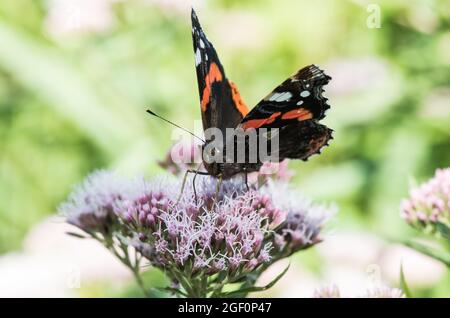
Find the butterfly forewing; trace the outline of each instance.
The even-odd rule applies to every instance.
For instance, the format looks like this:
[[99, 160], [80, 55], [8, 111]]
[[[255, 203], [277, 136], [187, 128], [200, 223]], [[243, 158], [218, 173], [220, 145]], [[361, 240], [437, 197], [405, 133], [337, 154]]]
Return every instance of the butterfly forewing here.
[[241, 121], [248, 112], [248, 110], [239, 93], [236, 86], [226, 78], [224, 70], [216, 51], [205, 35], [194, 10], [191, 11], [193, 43], [197, 76], [203, 125], [204, 129], [213, 127], [218, 128], [224, 132], [226, 128], [235, 128]]

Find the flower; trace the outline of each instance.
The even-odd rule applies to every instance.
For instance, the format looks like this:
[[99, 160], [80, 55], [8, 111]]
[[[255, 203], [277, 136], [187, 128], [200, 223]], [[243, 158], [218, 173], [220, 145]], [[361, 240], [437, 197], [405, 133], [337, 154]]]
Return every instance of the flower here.
[[[389, 287], [390, 286], [378, 286], [367, 289], [360, 298], [405, 298], [405, 295], [401, 289]], [[313, 298], [342, 298], [341, 293], [339, 287], [336, 285], [329, 285], [331, 286], [326, 286], [319, 288], [314, 291]]]
[[313, 298], [341, 298], [340, 291], [337, 285], [332, 285], [328, 286], [324, 286], [315, 290], [314, 293]]
[[273, 179], [288, 182], [294, 174], [291, 170], [288, 169], [288, 165], [289, 161], [290, 160], [286, 159], [280, 162], [265, 162], [262, 166], [258, 174], [266, 178], [268, 177], [272, 177]]
[[85, 181], [74, 190], [66, 202], [60, 205], [58, 209], [59, 213], [65, 216], [68, 223], [74, 225], [87, 232], [99, 232], [104, 234], [108, 232], [115, 221], [116, 216], [113, 210], [116, 200], [120, 199], [124, 192], [124, 180], [112, 173], [105, 171], [97, 171], [87, 177]]
[[116, 201], [113, 207], [116, 215], [126, 224], [132, 225], [137, 231], [138, 236], [141, 241], [145, 241], [144, 234], [139, 232], [142, 229], [155, 226], [162, 211], [168, 209], [176, 200], [177, 192], [172, 182], [168, 179], [159, 178], [150, 182], [141, 177], [134, 178], [136, 179], [126, 181], [127, 186], [124, 186], [125, 191], [121, 197], [121, 200]]
[[446, 168], [444, 169], [437, 169], [433, 178], [421, 185], [410, 190], [410, 198], [403, 200], [401, 204], [401, 216], [411, 225], [417, 228], [428, 230], [433, 232], [435, 230], [438, 223], [442, 223], [450, 227], [450, 168]]
[[[191, 296], [205, 296], [209, 293], [220, 293], [224, 285], [242, 281], [249, 273], [263, 270], [270, 264], [295, 252], [309, 247], [321, 241], [320, 233], [324, 223], [335, 212], [324, 206], [315, 204], [290, 190], [285, 182], [270, 180], [262, 187], [248, 189], [243, 182], [237, 179], [225, 180], [218, 186], [218, 180], [207, 175], [199, 179], [194, 188], [192, 176], [188, 178], [183, 191], [180, 196], [181, 178], [158, 178], [150, 180], [140, 177], [132, 179], [120, 178], [112, 173], [100, 171], [94, 173], [85, 180], [59, 209], [65, 214], [68, 222], [79, 227], [95, 237], [99, 233], [110, 239], [100, 240], [113, 252], [123, 250], [116, 255], [123, 255], [122, 260], [128, 267], [137, 262], [129, 260], [128, 247], [132, 247], [154, 266], [163, 270], [174, 284], [179, 284]], [[205, 275], [215, 275], [208, 280], [209, 287], [195, 291], [192, 286], [202, 286]]]
[[164, 160], [158, 161], [159, 166], [165, 169], [171, 173], [177, 175], [184, 171], [188, 169], [197, 169], [201, 162], [201, 149], [199, 144], [192, 140], [183, 139], [173, 145], [167, 154]]
[[379, 287], [375, 287], [366, 291], [366, 293], [361, 297], [366, 298], [405, 298], [405, 295], [401, 289], [388, 287], [389, 286], [381, 286]]
[[[324, 225], [337, 211], [337, 207], [313, 203], [313, 202], [297, 192], [290, 189], [287, 183], [274, 181], [270, 181], [259, 190], [264, 194], [269, 195], [277, 209], [277, 217], [273, 217], [282, 225], [275, 229], [275, 245], [279, 251], [289, 255], [295, 252], [309, 247], [323, 240], [320, 235], [322, 229]], [[284, 215], [286, 216], [284, 221], [280, 222]]]
[[[160, 267], [176, 267], [179, 271], [187, 264], [191, 264], [193, 273], [203, 271], [211, 273], [222, 270], [226, 270], [230, 272], [242, 272], [247, 262], [254, 259], [260, 260], [258, 264], [269, 261], [270, 257], [266, 255], [270, 249], [266, 246], [262, 247], [263, 237], [269, 234], [269, 226], [274, 218], [274, 214], [266, 213], [260, 205], [256, 206], [257, 194], [253, 191], [242, 193], [238, 190], [232, 190], [233, 181], [224, 182], [223, 188], [218, 196], [220, 198], [214, 206], [214, 211], [211, 211], [211, 204], [214, 200], [215, 193], [211, 189], [215, 189], [214, 181], [209, 180], [200, 183], [198, 189], [198, 199], [196, 200], [192, 188], [186, 188], [180, 201], [176, 202], [175, 195], [165, 193], [164, 189], [180, 189], [180, 184], [176, 181], [164, 186], [150, 182], [141, 188], [141, 194], [134, 193], [131, 200], [127, 198], [122, 204], [114, 206], [116, 213], [132, 231], [134, 238], [153, 247], [154, 253], [147, 253], [150, 263]], [[135, 247], [148, 249], [146, 245], [136, 244]]]
[[[178, 282], [177, 276], [189, 273], [189, 277], [200, 277], [217, 273], [222, 273], [228, 282], [234, 282], [239, 277], [271, 262], [318, 243], [321, 239], [319, 235], [324, 222], [333, 214], [323, 206], [316, 206], [309, 201], [294, 194], [288, 198], [281, 200], [289, 191], [285, 183], [281, 185], [271, 181], [259, 190], [251, 189], [247, 191], [245, 185], [234, 180], [224, 181], [216, 194], [217, 180], [211, 177], [203, 177], [196, 186], [197, 198], [193, 191], [193, 187], [186, 186], [178, 202], [173, 193], [166, 189], [180, 189], [180, 183], [174, 178], [164, 185], [148, 181], [131, 199], [126, 199], [124, 205], [116, 205], [116, 213], [130, 230], [135, 248], [143, 254], [153, 265], [162, 269], [169, 273], [175, 273], [171, 279]], [[193, 179], [187, 179], [189, 184]]]

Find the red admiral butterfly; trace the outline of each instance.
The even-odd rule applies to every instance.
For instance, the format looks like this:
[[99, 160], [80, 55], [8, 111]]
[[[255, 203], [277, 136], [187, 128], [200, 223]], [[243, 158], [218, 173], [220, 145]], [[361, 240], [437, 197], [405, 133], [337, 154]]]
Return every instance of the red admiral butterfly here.
[[[280, 162], [286, 158], [306, 160], [312, 155], [320, 152], [321, 148], [326, 145], [332, 137], [332, 130], [317, 122], [325, 117], [325, 111], [330, 107], [327, 103], [327, 98], [322, 96], [323, 91], [322, 87], [332, 79], [315, 65], [305, 67], [289, 78], [276, 88], [250, 111], [241, 97], [235, 84], [226, 78], [223, 67], [213, 46], [208, 40], [204, 33], [194, 10], [192, 10], [192, 31], [195, 60], [199, 91], [203, 127], [205, 131], [210, 128], [218, 128], [225, 136], [227, 128], [240, 128], [246, 131], [251, 129], [270, 128], [277, 128], [279, 140], [277, 150], [272, 150], [272, 155], [275, 151]], [[225, 160], [218, 162], [212, 162], [205, 160], [205, 150], [203, 152], [203, 163], [209, 175], [222, 179], [226, 179], [242, 172], [247, 173], [259, 170], [263, 163], [262, 159], [258, 156], [256, 162], [229, 162]], [[210, 148], [211, 155], [225, 154], [224, 149]], [[203, 151], [212, 140], [207, 140], [203, 146]], [[264, 137], [258, 133], [259, 139]]]
[[[196, 170], [187, 170], [183, 181], [182, 190], [185, 184], [187, 173], [195, 173], [193, 184], [195, 194], [195, 179], [198, 174], [214, 176], [220, 180], [230, 178], [240, 173], [245, 173], [246, 184], [248, 189], [247, 174], [259, 170], [267, 158], [256, 152], [247, 138], [247, 132], [256, 132], [256, 144], [260, 145], [277, 139], [277, 146], [266, 150], [271, 161], [275, 158], [280, 162], [287, 158], [306, 160], [312, 155], [320, 152], [332, 137], [332, 130], [317, 122], [325, 117], [325, 111], [330, 108], [326, 98], [322, 95], [324, 86], [332, 79], [315, 65], [305, 67], [289, 78], [276, 88], [250, 111], [241, 97], [235, 84], [226, 78], [223, 67], [213, 46], [205, 36], [194, 10], [192, 10], [192, 33], [203, 126], [207, 138], [202, 147], [202, 154], [203, 164], [207, 172], [203, 172]], [[228, 160], [235, 158], [235, 148], [245, 148], [244, 160]], [[219, 131], [222, 139], [219, 143], [213, 138], [208, 136], [208, 131], [212, 129]], [[150, 114], [186, 131], [195, 137], [201, 139], [183, 128], [147, 109]], [[244, 142], [237, 142], [235, 132], [244, 132]], [[227, 135], [229, 130], [233, 131], [231, 138]], [[231, 148], [231, 156], [226, 152]], [[221, 182], [217, 182], [218, 192]]]

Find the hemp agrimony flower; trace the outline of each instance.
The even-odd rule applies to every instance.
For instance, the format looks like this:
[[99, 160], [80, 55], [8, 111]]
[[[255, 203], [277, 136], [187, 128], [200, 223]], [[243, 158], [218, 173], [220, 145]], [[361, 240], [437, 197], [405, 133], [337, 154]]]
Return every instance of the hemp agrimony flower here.
[[[378, 286], [372, 287], [366, 290], [359, 298], [404, 298], [406, 297], [403, 291], [400, 289], [382, 285]], [[326, 286], [316, 289], [314, 292], [313, 298], [342, 298], [340, 290], [335, 284], [330, 286]]]
[[[233, 294], [244, 295], [249, 287], [254, 287], [255, 280], [269, 265], [300, 250], [310, 247], [322, 240], [320, 233], [324, 223], [333, 213], [332, 209], [314, 204], [290, 190], [286, 182], [269, 181], [258, 189], [252, 187], [248, 190], [241, 181], [233, 180], [224, 181], [217, 192], [217, 180], [211, 177], [202, 177], [196, 184], [196, 196], [192, 186], [186, 186], [180, 198], [181, 178], [154, 179], [150, 181], [143, 178], [125, 179], [106, 172], [97, 172], [90, 176], [69, 198], [68, 202], [62, 205], [60, 209], [70, 223], [80, 228], [101, 242], [133, 270], [139, 280], [138, 265], [145, 258], [151, 265], [163, 270], [172, 283], [165, 290], [179, 296], [200, 297], [221, 297]], [[224, 292], [225, 285], [237, 284], [238, 290]], [[138, 252], [136, 258], [130, 259], [130, 247]], [[191, 179], [185, 184], [192, 184]]]
[[401, 204], [401, 215], [406, 221], [410, 225], [426, 234], [431, 234], [435, 240], [426, 244], [412, 240], [404, 242], [406, 245], [439, 261], [450, 267], [450, 256], [449, 252], [450, 234], [450, 168], [437, 169], [433, 178], [426, 182], [410, 190], [410, 198], [403, 200]]
[[404, 293], [401, 289], [388, 287], [389, 286], [378, 286], [380, 287], [375, 287], [371, 289], [368, 289], [365, 294], [363, 294], [362, 298], [404, 298], [406, 297]]
[[411, 189], [410, 192], [410, 198], [402, 201], [401, 206], [401, 216], [411, 225], [419, 229], [423, 229], [426, 231], [435, 232], [437, 226], [440, 224], [450, 228], [450, 168], [446, 168], [444, 169], [437, 169], [433, 178], [419, 186]]
[[114, 203], [124, 194], [124, 180], [117, 176], [107, 171], [98, 171], [87, 177], [85, 181], [73, 191], [65, 203], [61, 204], [59, 208], [60, 213], [66, 216], [67, 222], [78, 227], [88, 233], [96, 233], [106, 235], [111, 232], [112, 228], [116, 222], [116, 217], [113, 209]]

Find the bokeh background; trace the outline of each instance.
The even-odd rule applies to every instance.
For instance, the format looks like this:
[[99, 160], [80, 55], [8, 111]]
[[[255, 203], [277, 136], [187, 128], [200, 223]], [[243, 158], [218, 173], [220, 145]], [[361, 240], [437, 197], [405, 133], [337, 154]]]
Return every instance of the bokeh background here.
[[[290, 167], [296, 174], [291, 183], [316, 201], [335, 203], [340, 211], [328, 227], [326, 240], [318, 247], [295, 256], [289, 273], [266, 296], [311, 296], [315, 288], [328, 284], [337, 284], [346, 296], [358, 295], [369, 285], [381, 281], [398, 287], [400, 263], [415, 296], [450, 297], [450, 274], [442, 265], [394, 242], [417, 235], [399, 218], [399, 203], [413, 180], [422, 181], [432, 176], [436, 168], [450, 166], [450, 2], [443, 0], [380, 1], [288, 0], [221, 0], [199, 1], [173, 0], [1, 0], [0, 5], [0, 296], [140, 296], [130, 275], [96, 243], [67, 237], [64, 233], [68, 228], [55, 214], [56, 208], [76, 183], [94, 169], [109, 168], [128, 174], [144, 173], [149, 176], [165, 173], [155, 162], [163, 158], [172, 143], [172, 127], [144, 114], [147, 107], [190, 129], [200, 116], [190, 25], [190, 6], [194, 4], [206, 33], [217, 49], [228, 75], [238, 85], [247, 104], [254, 105], [274, 87], [300, 68], [311, 63], [318, 64], [334, 77], [326, 92], [332, 106], [324, 122], [335, 130], [335, 140], [322, 154], [307, 162], [291, 162]], [[145, 277], [154, 286], [165, 284], [160, 272], [150, 269]], [[267, 280], [284, 266], [277, 263], [267, 275]]]

